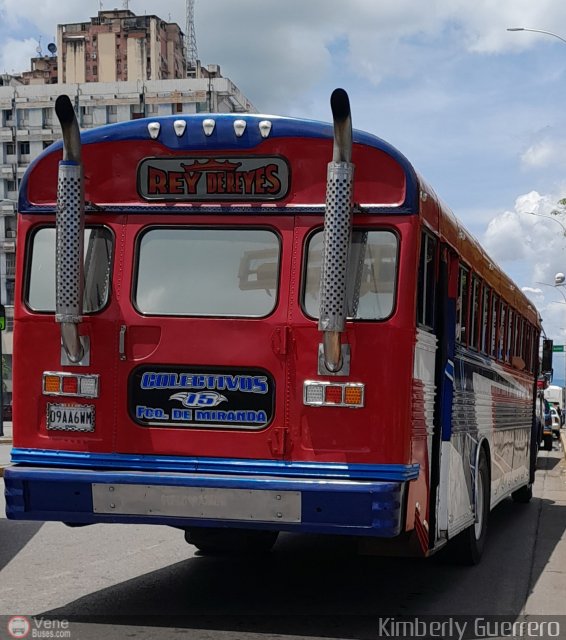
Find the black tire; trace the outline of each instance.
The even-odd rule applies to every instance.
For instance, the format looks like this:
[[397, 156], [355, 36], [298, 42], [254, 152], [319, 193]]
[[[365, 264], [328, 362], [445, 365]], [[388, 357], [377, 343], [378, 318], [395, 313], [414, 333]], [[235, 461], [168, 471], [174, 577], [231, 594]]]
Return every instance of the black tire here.
[[269, 531], [238, 529], [203, 528], [193, 528], [185, 531], [185, 540], [196, 547], [203, 553], [209, 555], [243, 555], [260, 554], [269, 552], [276, 542], [278, 535], [278, 531]]
[[529, 482], [512, 493], [511, 497], [514, 502], [524, 504], [528, 503], [532, 499], [533, 493], [533, 486], [535, 479], [538, 451], [538, 425], [535, 425], [531, 433], [529, 468]]
[[479, 502], [479, 509], [476, 507], [476, 521], [464, 531], [456, 536], [448, 545], [447, 556], [452, 563], [464, 565], [475, 565], [479, 563], [484, 549], [487, 536], [487, 528], [490, 509], [490, 474], [486, 455], [483, 449], [480, 454], [477, 479], [478, 493], [476, 497], [476, 506]]
[[544, 449], [547, 451], [551, 451], [553, 447], [553, 435], [551, 434], [545, 434], [543, 439], [544, 443]]
[[532, 484], [528, 484], [521, 487], [517, 490], [513, 492], [511, 496], [513, 501], [516, 503], [524, 504], [528, 503], [532, 499], [533, 493], [533, 489]]

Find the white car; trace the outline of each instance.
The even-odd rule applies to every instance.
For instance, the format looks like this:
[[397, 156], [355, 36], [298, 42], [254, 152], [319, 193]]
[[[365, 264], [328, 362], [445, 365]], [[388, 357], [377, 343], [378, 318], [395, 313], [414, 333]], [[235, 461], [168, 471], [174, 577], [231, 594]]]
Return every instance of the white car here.
[[555, 407], [551, 407], [550, 411], [552, 420], [552, 431], [555, 436], [559, 437], [561, 425], [561, 420], [558, 412]]

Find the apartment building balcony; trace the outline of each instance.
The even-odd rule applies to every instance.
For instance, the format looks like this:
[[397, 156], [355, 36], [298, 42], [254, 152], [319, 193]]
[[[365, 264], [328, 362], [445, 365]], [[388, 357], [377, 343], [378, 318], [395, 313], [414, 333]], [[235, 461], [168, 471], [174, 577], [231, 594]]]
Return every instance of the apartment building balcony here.
[[0, 238], [0, 252], [9, 253], [15, 253], [15, 239], [8, 239], [4, 238], [4, 239]]
[[[46, 140], [52, 140], [55, 134], [53, 128], [44, 126], [42, 127], [35, 127], [29, 129], [29, 141]], [[24, 137], [24, 141], [28, 138]]]
[[10, 280], [14, 280], [16, 275], [15, 258], [15, 254], [10, 254], [6, 256], [7, 260], [6, 265], [6, 278]]
[[13, 139], [14, 134], [12, 128], [7, 127], [4, 127], [0, 128], [0, 142], [11, 142]]
[[6, 163], [0, 165], [0, 178], [7, 180], [13, 180], [15, 175], [14, 166], [11, 164]]
[[[6, 328], [6, 332], [12, 332], [14, 324], [14, 306], [5, 304], [5, 308]], [[12, 353], [11, 347], [10, 348], [4, 352]], [[9, 347], [11, 346], [11, 337], [9, 341], [10, 342]], [[11, 385], [11, 379], [10, 381], [10, 387]]]
[[8, 215], [15, 212], [15, 208], [18, 201], [18, 190], [14, 191], [8, 190], [6, 195], [3, 199], [0, 195], [0, 213], [3, 215]]

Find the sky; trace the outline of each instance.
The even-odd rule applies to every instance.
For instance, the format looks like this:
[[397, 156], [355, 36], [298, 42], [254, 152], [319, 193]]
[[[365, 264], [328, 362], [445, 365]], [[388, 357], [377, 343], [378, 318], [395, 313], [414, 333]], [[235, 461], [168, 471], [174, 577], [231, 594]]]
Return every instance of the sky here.
[[[330, 120], [329, 96], [338, 85], [349, 92], [354, 127], [371, 132], [397, 147], [540, 310], [546, 334], [558, 344], [566, 344], [566, 287], [553, 287], [555, 273], [566, 272], [566, 209], [558, 204], [566, 195], [566, 43], [558, 37], [566, 38], [566, 3], [561, 0], [349, 0], [195, 0], [195, 26], [199, 57], [203, 64], [219, 64], [223, 75], [230, 78], [262, 113]], [[0, 71], [11, 73], [29, 69], [29, 59], [55, 39], [57, 23], [87, 21], [101, 9], [123, 7], [121, 0], [0, 0]], [[130, 0], [128, 8], [138, 14], [155, 14], [185, 26], [185, 0]], [[555, 381], [560, 384], [566, 373], [566, 356], [555, 354]], [[555, 33], [509, 32], [507, 27], [523, 27]]]

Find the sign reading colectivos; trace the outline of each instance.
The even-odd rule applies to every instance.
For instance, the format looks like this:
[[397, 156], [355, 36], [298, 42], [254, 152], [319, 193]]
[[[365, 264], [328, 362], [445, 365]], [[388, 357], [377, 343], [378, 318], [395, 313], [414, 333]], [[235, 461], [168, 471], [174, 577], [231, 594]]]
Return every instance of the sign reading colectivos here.
[[132, 372], [129, 381], [129, 412], [134, 421], [143, 426], [166, 426], [176, 428], [224, 428], [248, 430], [259, 430], [264, 428], [272, 421], [275, 391], [273, 378], [266, 372], [258, 369], [224, 369], [195, 367], [161, 366], [141, 366]]

